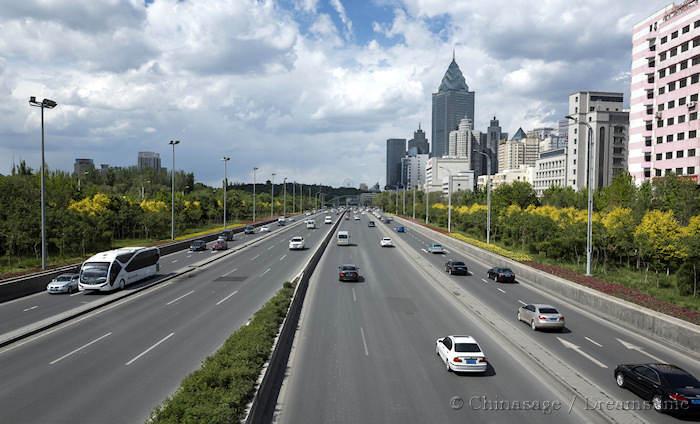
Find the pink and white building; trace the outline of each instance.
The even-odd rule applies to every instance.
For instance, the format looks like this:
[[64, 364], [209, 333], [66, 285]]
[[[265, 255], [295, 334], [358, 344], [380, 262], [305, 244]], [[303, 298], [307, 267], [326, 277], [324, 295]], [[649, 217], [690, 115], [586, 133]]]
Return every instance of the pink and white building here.
[[655, 177], [673, 173], [686, 176], [697, 181], [700, 170], [700, 128], [698, 96], [700, 92], [700, 0], [686, 0], [679, 4], [670, 4], [634, 26], [633, 33], [633, 50], [631, 76], [630, 138], [629, 145], [629, 171], [637, 184]]

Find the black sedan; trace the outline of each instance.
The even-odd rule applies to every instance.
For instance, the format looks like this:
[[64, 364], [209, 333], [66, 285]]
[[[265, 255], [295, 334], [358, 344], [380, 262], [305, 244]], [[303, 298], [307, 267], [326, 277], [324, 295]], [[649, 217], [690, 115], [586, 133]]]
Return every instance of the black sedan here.
[[644, 399], [651, 401], [652, 406], [657, 412], [696, 413], [700, 412], [700, 381], [688, 372], [674, 365], [654, 363], [652, 364], [626, 364], [618, 365], [613, 373], [617, 385], [622, 388], [626, 388], [635, 393]]
[[359, 268], [355, 265], [349, 264], [345, 264], [338, 267], [339, 271], [339, 281], [344, 281], [359, 282], [360, 278], [359, 273]]
[[515, 282], [515, 275], [513, 271], [508, 268], [503, 268], [495, 267], [488, 270], [487, 273], [488, 278], [493, 280], [497, 282], [507, 283], [511, 283]]
[[445, 271], [452, 275], [468, 275], [468, 269], [465, 263], [461, 261], [449, 260], [445, 265]]
[[192, 251], [205, 251], [207, 250], [207, 246], [205, 241], [203, 240], [196, 240], [191, 243], [189, 250]]

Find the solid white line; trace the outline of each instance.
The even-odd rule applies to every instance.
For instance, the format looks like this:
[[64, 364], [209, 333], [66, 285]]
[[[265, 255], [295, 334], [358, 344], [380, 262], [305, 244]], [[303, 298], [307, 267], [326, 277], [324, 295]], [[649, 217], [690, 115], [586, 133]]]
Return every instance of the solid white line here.
[[369, 356], [368, 349], [365, 337], [364, 332], [362, 327], [360, 327], [362, 339], [364, 347], [365, 355], [368, 356]]
[[139, 359], [139, 358], [147, 353], [174, 335], [174, 332], [168, 335], [147, 349], [135, 357], [133, 358], [125, 364], [127, 366]]
[[504, 289], [498, 288], [496, 289], [503, 293], [506, 293], [506, 291], [502, 290]]
[[356, 294], [354, 286], [352, 289], [353, 301], [355, 302], [357, 301]]
[[598, 346], [599, 347], [603, 347], [602, 345], [588, 337], [584, 337], [585, 339], [593, 344]]
[[259, 257], [260, 255], [259, 254], [257, 255], [252, 258], [251, 257], [251, 261], [253, 261]]
[[261, 276], [266, 274], [267, 273], [272, 269], [270, 268], [266, 269], [261, 275]]
[[237, 268], [235, 268], [230, 271], [222, 275], [222, 277], [225, 277], [235, 272], [236, 270], [237, 272]]
[[23, 312], [31, 311], [32, 310], [38, 308], [38, 306], [36, 305], [31, 307], [30, 307], [23, 310]]
[[518, 298], [518, 302], [522, 304], [523, 305], [528, 305], [526, 303], [519, 299]]
[[482, 278], [481, 280], [483, 283], [487, 283], [487, 281], [486, 280]]
[[187, 293], [183, 294], [185, 295], [180, 296], [175, 299], [174, 299], [169, 302], [165, 304], [167, 305], [171, 305], [171, 304], [176, 302], [181, 299], [193, 293], [195, 291], [193, 290], [192, 290]]
[[216, 303], [217, 306], [229, 299], [229, 298], [233, 296], [237, 293], [238, 293], [238, 290], [236, 290], [222, 299]]
[[177, 260], [172, 260], [171, 263], [175, 263], [179, 261]]
[[287, 256], [287, 254], [284, 254], [280, 259], [280, 261], [284, 260]]
[[97, 342], [102, 339], [111, 335], [112, 333], [110, 332], [105, 334], [90, 342], [89, 342], [82, 346], [50, 362], [50, 365], [52, 365], [79, 351]]

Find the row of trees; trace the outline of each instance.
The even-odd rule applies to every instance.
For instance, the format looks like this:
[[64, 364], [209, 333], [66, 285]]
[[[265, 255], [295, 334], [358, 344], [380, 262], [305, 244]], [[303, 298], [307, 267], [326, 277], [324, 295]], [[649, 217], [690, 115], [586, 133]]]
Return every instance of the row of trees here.
[[[629, 175], [619, 175], [611, 185], [594, 193], [593, 238], [593, 261], [598, 268], [626, 267], [678, 274], [679, 290], [686, 295], [695, 291], [696, 276], [700, 271], [700, 190], [694, 181], [671, 175], [636, 186]], [[492, 193], [492, 240], [507, 246], [549, 258], [578, 263], [585, 261], [587, 217], [586, 205], [587, 195], [585, 190], [577, 192], [570, 188], [552, 187], [539, 199], [530, 185], [524, 181], [498, 186]], [[483, 191], [457, 193], [453, 195], [452, 225], [454, 229], [481, 239], [485, 238], [487, 217], [486, 196]], [[438, 192], [430, 195], [430, 223], [447, 226], [447, 203]], [[385, 210], [404, 213], [404, 193], [395, 194], [386, 192], [375, 199], [375, 204]], [[416, 218], [425, 219], [425, 194], [419, 191], [416, 195]], [[406, 216], [413, 214], [413, 193], [409, 191], [406, 195]]]
[[[140, 171], [134, 168], [111, 169], [104, 173], [90, 172], [80, 178], [63, 172], [50, 172], [46, 179], [47, 229], [47, 242], [50, 255], [68, 257], [110, 247], [115, 239], [163, 239], [169, 237], [171, 221], [171, 196], [170, 179], [164, 172]], [[13, 258], [40, 257], [40, 179], [38, 174], [21, 162], [10, 175], [0, 177], [0, 256], [7, 258], [9, 263]], [[223, 222], [223, 188], [213, 188], [194, 181], [194, 175], [187, 173], [175, 173], [175, 216], [176, 232]], [[252, 220], [253, 196], [244, 186], [229, 185], [227, 192], [227, 218], [228, 222]], [[257, 218], [269, 217], [271, 210], [271, 194], [259, 183], [256, 198]], [[316, 198], [308, 198], [308, 191], [302, 200], [297, 194], [294, 205], [291, 186], [286, 197], [286, 211], [313, 208]], [[275, 214], [281, 214], [284, 208], [282, 192], [275, 190]], [[316, 187], [312, 187], [313, 195], [320, 190]]]

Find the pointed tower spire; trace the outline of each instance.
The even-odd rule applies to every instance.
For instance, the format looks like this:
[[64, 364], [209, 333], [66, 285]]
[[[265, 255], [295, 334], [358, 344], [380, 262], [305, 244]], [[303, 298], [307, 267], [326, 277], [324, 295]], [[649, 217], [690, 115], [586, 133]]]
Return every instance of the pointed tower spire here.
[[419, 122], [419, 128], [417, 129], [421, 130], [421, 122]]
[[453, 61], [455, 61], [455, 47], [453, 47]]

